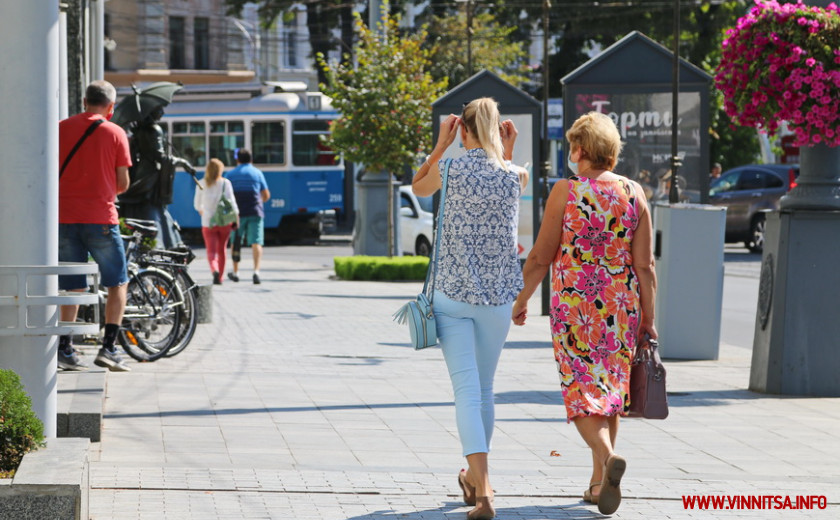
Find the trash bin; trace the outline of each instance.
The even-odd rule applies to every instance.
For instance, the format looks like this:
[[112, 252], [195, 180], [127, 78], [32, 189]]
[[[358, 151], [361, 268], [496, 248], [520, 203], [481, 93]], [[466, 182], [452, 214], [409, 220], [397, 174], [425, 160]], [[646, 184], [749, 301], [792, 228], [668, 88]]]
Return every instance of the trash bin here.
[[699, 204], [670, 204], [661, 202], [654, 205], [654, 252], [658, 285], [655, 309], [655, 325], [660, 336], [660, 350], [662, 357], [674, 359], [713, 360], [718, 358], [719, 350], [724, 268], [724, 243], [726, 208]]

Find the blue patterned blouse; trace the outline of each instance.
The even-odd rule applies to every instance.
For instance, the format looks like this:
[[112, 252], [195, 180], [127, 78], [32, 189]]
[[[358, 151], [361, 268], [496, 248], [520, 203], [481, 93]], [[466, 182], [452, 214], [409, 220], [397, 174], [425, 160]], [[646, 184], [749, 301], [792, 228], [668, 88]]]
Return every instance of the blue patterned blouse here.
[[[468, 149], [466, 154], [452, 161], [449, 172], [438, 267], [434, 287], [453, 300], [476, 305], [503, 305], [513, 301], [524, 285], [517, 250], [517, 230], [521, 189], [518, 175], [511, 170], [507, 171], [490, 159], [483, 148]], [[441, 159], [439, 166], [442, 172], [446, 161]]]

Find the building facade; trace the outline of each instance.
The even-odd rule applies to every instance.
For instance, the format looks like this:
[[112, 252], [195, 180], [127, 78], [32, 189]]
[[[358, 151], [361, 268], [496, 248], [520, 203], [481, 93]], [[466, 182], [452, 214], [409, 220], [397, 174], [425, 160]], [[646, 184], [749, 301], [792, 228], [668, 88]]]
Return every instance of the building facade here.
[[117, 86], [126, 86], [157, 81], [169, 81], [194, 84], [276, 81], [303, 81], [313, 90], [317, 89], [316, 75], [310, 56], [304, 8], [297, 9], [283, 20], [279, 18], [270, 29], [260, 27], [255, 4], [246, 5], [241, 18], [227, 17], [225, 0], [109, 0], [105, 5], [105, 79]]

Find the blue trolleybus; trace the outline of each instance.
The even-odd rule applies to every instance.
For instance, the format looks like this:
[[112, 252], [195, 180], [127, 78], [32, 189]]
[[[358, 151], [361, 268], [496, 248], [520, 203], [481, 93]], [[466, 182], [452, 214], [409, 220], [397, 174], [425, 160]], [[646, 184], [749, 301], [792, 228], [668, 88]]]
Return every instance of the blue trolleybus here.
[[[329, 133], [329, 123], [338, 114], [331, 107], [329, 98], [320, 93], [306, 92], [279, 92], [230, 91], [220, 92], [187, 93], [177, 96], [167, 108], [160, 124], [169, 137], [174, 153], [190, 161], [199, 172], [197, 178], [203, 177], [203, 170], [210, 158], [219, 158], [228, 170], [236, 166], [235, 151], [240, 148], [251, 149], [254, 165], [264, 173], [272, 197], [265, 203], [265, 226], [267, 238], [290, 240], [319, 237], [324, 217], [334, 218], [344, 210], [344, 166], [335, 153], [321, 143], [320, 136]], [[168, 209], [187, 236], [201, 229], [200, 217], [192, 206], [196, 185], [191, 177], [181, 172], [175, 176], [173, 202]]]

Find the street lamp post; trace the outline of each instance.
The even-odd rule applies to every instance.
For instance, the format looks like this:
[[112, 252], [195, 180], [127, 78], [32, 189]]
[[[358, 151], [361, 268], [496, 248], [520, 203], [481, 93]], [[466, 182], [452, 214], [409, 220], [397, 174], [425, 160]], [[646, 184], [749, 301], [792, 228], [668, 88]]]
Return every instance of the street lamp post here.
[[[543, 26], [543, 73], [542, 77], [543, 81], [542, 148], [541, 167], [539, 173], [542, 182], [534, 187], [535, 194], [533, 211], [534, 219], [534, 242], [538, 233], [540, 224], [540, 205], [538, 201], [544, 206], [547, 200], [548, 188], [548, 177], [550, 169], [549, 152], [550, 142], [548, 132], [549, 77], [549, 16], [551, 4], [550, 0], [543, 0], [542, 10]], [[544, 279], [541, 290], [541, 311], [543, 315], [548, 315], [550, 310], [550, 284]], [[539, 197], [537, 197], [537, 190], [539, 190]]]
[[[255, 77], [258, 82], [261, 80], [261, 73], [259, 63], [259, 58], [261, 45], [261, 41], [259, 32], [259, 28], [256, 24], [243, 20], [230, 17], [229, 18], [234, 25], [244, 36], [247, 40], [251, 50], [252, 62], [252, 66], [254, 70]], [[249, 31], [246, 27], [252, 29]], [[253, 35], [252, 37], [251, 31], [253, 31]]]
[[679, 0], [674, 0], [673, 27], [673, 44], [672, 95], [671, 156], [671, 171], [669, 195], [669, 203], [674, 204], [679, 201], [679, 197], [677, 177], [678, 170], [681, 165], [678, 153], [678, 139], [679, 105], [678, 101], [679, 95], [679, 76], [680, 62], [679, 51], [680, 29], [680, 7]]

